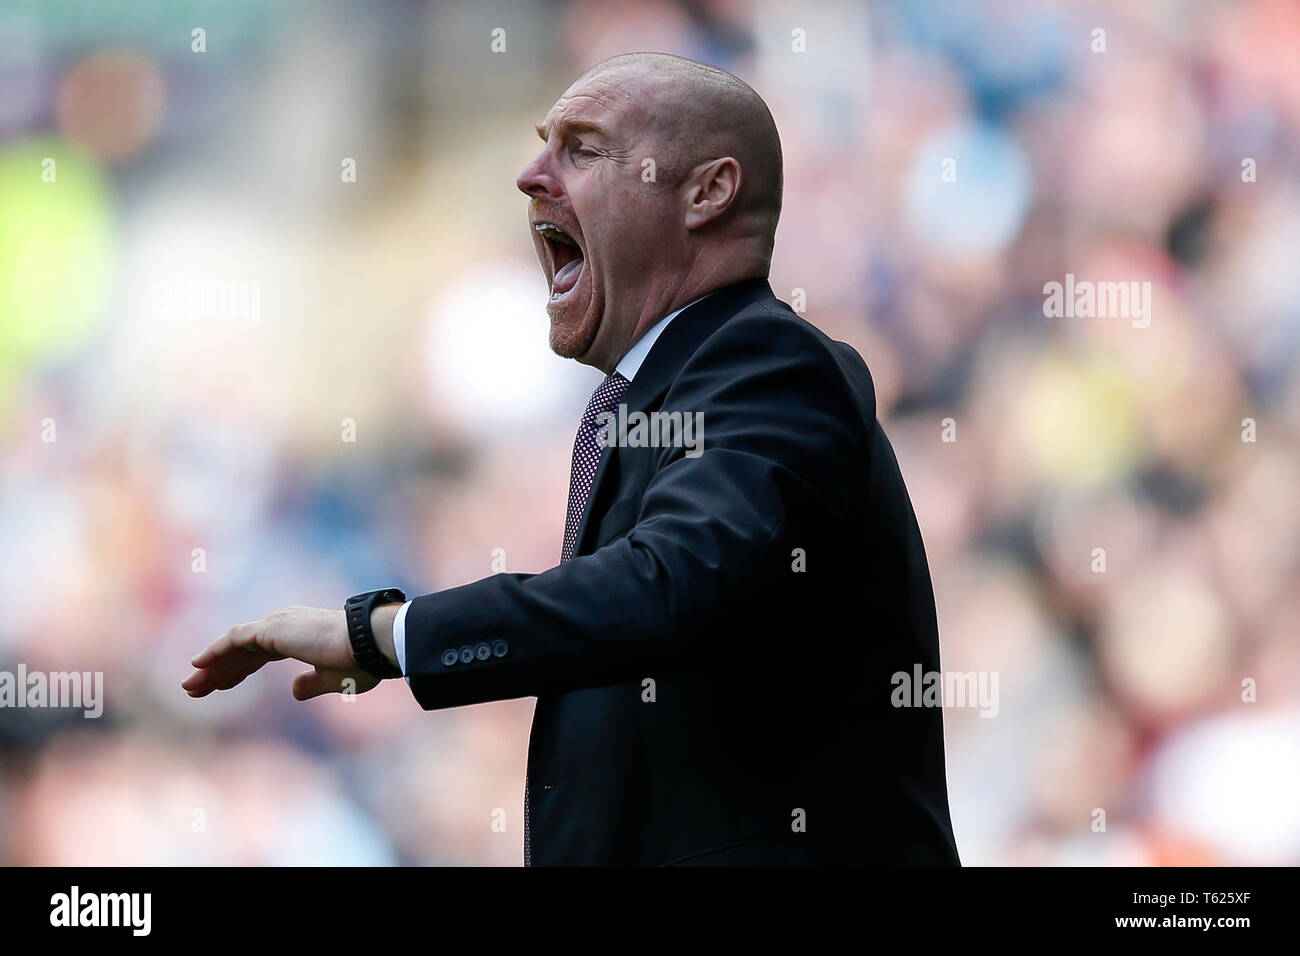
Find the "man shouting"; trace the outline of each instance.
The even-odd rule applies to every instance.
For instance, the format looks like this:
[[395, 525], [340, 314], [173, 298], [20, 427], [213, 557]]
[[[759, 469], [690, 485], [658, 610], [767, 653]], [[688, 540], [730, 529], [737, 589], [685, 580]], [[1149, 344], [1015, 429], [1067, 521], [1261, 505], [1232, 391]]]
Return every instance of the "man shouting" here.
[[[505, 574], [409, 600], [393, 589], [356, 595], [340, 611], [286, 607], [263, 620], [234, 627], [196, 657], [184, 688], [194, 697], [234, 686], [268, 661], [292, 657], [312, 666], [292, 682], [295, 698], [368, 689], [386, 677], [404, 677], [426, 711], [536, 695], [525, 795], [525, 864], [958, 864], [946, 794], [941, 708], [893, 706], [894, 675], [939, 670], [937, 618], [922, 540], [893, 451], [877, 420], [872, 377], [854, 349], [831, 340], [774, 297], [767, 281], [782, 198], [782, 159], [777, 130], [765, 103], [748, 85], [724, 71], [664, 54], [628, 54], [599, 63], [566, 90], [536, 129], [544, 145], [516, 182], [529, 201], [528, 222], [549, 289], [550, 348], [607, 373], [577, 427], [561, 563], [542, 574]], [[634, 435], [618, 425], [635, 419], [651, 426]], [[688, 449], [679, 422], [699, 425]]]

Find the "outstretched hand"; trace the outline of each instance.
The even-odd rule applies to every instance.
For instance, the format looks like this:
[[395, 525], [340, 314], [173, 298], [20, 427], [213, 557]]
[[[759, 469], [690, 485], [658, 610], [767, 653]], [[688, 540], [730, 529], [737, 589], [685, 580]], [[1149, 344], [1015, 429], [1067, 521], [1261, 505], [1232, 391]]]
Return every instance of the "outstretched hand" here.
[[353, 658], [344, 611], [305, 607], [286, 607], [274, 612], [262, 620], [235, 625], [190, 661], [196, 669], [181, 685], [193, 698], [204, 697], [213, 691], [233, 688], [268, 662], [291, 658], [310, 665], [314, 669], [298, 673], [292, 683], [292, 694], [298, 700], [306, 700], [328, 693], [364, 693], [378, 684], [379, 679], [359, 668]]

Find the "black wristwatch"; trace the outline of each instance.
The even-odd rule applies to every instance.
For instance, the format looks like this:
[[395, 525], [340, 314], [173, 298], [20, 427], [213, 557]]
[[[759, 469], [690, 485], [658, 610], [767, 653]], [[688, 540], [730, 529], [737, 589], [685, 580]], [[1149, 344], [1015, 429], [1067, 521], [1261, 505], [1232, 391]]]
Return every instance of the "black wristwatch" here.
[[406, 596], [401, 590], [394, 588], [359, 593], [348, 599], [344, 607], [352, 653], [358, 665], [369, 674], [381, 679], [403, 677], [401, 670], [386, 658], [376, 644], [371, 625], [372, 611], [377, 605], [406, 602]]

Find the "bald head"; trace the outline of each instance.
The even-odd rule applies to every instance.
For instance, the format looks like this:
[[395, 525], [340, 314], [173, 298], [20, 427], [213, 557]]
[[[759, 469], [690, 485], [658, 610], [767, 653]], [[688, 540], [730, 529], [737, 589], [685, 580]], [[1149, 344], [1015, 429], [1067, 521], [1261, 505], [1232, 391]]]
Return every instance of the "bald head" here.
[[768, 277], [782, 193], [781, 151], [777, 131], [765, 103], [747, 84], [721, 70], [667, 54], [637, 53], [615, 57], [596, 65], [568, 87], [536, 127], [543, 149], [517, 178], [517, 187], [530, 197], [529, 220], [535, 249], [549, 287], [550, 340], [553, 351], [608, 371], [656, 321], [709, 292], [744, 280]]
[[591, 67], [577, 82], [616, 70], [651, 76], [647, 89], [653, 101], [645, 104], [648, 133], [662, 144], [663, 158], [656, 158], [661, 182], [674, 187], [692, 170], [708, 161], [729, 156], [735, 158], [742, 171], [743, 183], [730, 217], [719, 223], [764, 237], [769, 261], [782, 202], [783, 182], [782, 150], [776, 125], [765, 102], [750, 86], [729, 72], [685, 58], [664, 53], [640, 52], [614, 56]]

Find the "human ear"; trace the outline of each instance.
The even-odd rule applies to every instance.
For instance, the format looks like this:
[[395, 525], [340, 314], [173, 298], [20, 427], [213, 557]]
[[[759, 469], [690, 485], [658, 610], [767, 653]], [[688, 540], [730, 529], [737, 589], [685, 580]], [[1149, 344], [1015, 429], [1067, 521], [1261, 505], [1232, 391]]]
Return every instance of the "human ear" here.
[[734, 202], [738, 196], [741, 184], [741, 171], [739, 163], [732, 157], [722, 157], [708, 162], [695, 169], [689, 178], [685, 196], [687, 203], [684, 226], [689, 230], [697, 229], [721, 217]]

